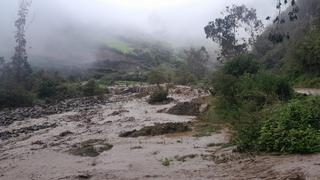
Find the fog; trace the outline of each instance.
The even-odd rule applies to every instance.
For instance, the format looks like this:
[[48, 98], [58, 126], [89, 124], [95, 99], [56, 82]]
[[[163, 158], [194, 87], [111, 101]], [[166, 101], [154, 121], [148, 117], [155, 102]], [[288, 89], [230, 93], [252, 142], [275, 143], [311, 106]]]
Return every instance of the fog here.
[[[228, 5], [235, 4], [244, 4], [249, 7], [256, 8], [259, 16], [262, 20], [273, 12], [276, 0], [266, 0], [262, 1], [252, 0], [148, 0], [33, 0], [28, 17], [27, 28], [28, 53], [31, 60], [36, 61], [41, 59], [42, 63], [53, 63], [53, 61], [74, 64], [76, 61], [79, 64], [95, 60], [95, 54], [98, 48], [104, 43], [106, 38], [113, 38], [122, 37], [152, 39], [162, 41], [170, 44], [174, 47], [184, 47], [205, 45], [209, 50], [214, 50], [215, 44], [206, 38], [203, 28], [210, 21], [220, 16], [220, 12]], [[18, 0], [0, 0], [0, 56], [5, 56], [7, 60], [13, 54], [14, 40], [14, 22], [17, 18]]]

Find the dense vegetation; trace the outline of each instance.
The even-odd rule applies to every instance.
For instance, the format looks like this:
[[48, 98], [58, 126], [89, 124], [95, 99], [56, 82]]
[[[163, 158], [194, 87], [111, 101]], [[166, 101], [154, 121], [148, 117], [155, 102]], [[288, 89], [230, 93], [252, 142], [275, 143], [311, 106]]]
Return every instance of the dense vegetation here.
[[[320, 7], [320, 3], [315, 1], [298, 1], [298, 5], [301, 9], [300, 12], [295, 14], [299, 18], [292, 22], [287, 22], [277, 23], [266, 28], [266, 31], [262, 35], [258, 37], [252, 48], [254, 50], [239, 53], [230, 58], [227, 58], [220, 69], [214, 73], [209, 84], [212, 86], [212, 93], [214, 96], [214, 105], [205, 116], [211, 122], [228, 123], [232, 124], [234, 131], [233, 141], [237, 146], [237, 150], [242, 152], [251, 151], [292, 153], [308, 153], [320, 151], [320, 116], [320, 101], [319, 97], [308, 97], [295, 94], [292, 87], [296, 86], [307, 87], [319, 87], [319, 66], [320, 60], [319, 51], [320, 47], [319, 40], [320, 36], [318, 7]], [[279, 42], [274, 42], [270, 41], [270, 32], [276, 27], [280, 32], [287, 29], [291, 36]]]
[[18, 16], [15, 25], [17, 30], [15, 35], [16, 43], [14, 54], [11, 59], [11, 61], [7, 61], [3, 58], [0, 58], [0, 109], [5, 108], [29, 106], [36, 104], [50, 103], [64, 99], [85, 96], [91, 96], [103, 93], [105, 90], [96, 84], [95, 80], [91, 80], [87, 82], [76, 80], [72, 78], [63, 78], [57, 73], [52, 73], [41, 71], [34, 71], [29, 64], [26, 48], [27, 41], [25, 37], [25, 32], [26, 20], [30, 3], [26, 1], [21, 1]]
[[[149, 99], [149, 103], [154, 104], [168, 100], [168, 91], [160, 88], [160, 83], [172, 83], [176, 84], [205, 86], [210, 88], [213, 100], [212, 107], [204, 116], [213, 123], [227, 123], [232, 125], [234, 131], [233, 142], [237, 144], [237, 149], [242, 152], [252, 151], [292, 153], [308, 153], [320, 151], [320, 97], [306, 97], [295, 93], [292, 87], [301, 87], [320, 88], [320, 2], [316, 0], [291, 1], [291, 6], [284, 12], [280, 11], [273, 24], [266, 28], [262, 34], [258, 35], [262, 27], [255, 10], [242, 6], [233, 6], [226, 9], [224, 16], [208, 23], [205, 29], [206, 36], [219, 44], [221, 54], [218, 58], [220, 64], [212, 73], [208, 66], [209, 56], [207, 50], [203, 47], [184, 50], [174, 50], [165, 44], [136, 41], [128, 39], [116, 40], [109, 40], [101, 50], [100, 60], [90, 67], [90, 72], [85, 78], [66, 77], [54, 72], [35, 71], [29, 64], [26, 50], [25, 25], [29, 4], [22, 3], [18, 15], [18, 19], [15, 24], [17, 29], [15, 52], [10, 62], [0, 57], [0, 109], [5, 108], [28, 106], [35, 104], [51, 103], [65, 99], [78, 97], [99, 95], [107, 92], [107, 85], [149, 82], [147, 83], [159, 85], [159, 90], [152, 93]], [[247, 32], [246, 37], [237, 37], [238, 32]], [[118, 61], [108, 60], [110, 56]], [[109, 54], [108, 59], [103, 53]]]

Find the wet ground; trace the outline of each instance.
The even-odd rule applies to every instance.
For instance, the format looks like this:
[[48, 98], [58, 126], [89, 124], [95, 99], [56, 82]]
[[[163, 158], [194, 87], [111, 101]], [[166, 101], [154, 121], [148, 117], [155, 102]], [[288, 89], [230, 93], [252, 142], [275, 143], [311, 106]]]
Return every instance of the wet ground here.
[[[22, 121], [17, 121], [6, 127], [1, 127], [0, 132], [14, 132], [19, 135], [0, 140], [0, 180], [54, 180], [59, 179], [64, 180], [87, 179], [97, 180], [110, 179], [222, 179], [301, 179], [305, 178], [313, 180], [320, 179], [320, 155], [292, 155], [282, 156], [239, 154], [232, 152], [232, 147], [224, 146], [229, 140], [229, 134], [227, 129], [220, 130], [210, 136], [200, 137], [194, 137], [194, 132], [190, 131], [156, 136], [145, 136], [133, 138], [126, 138], [118, 137], [121, 133], [134, 130], [138, 130], [147, 126], [152, 126], [158, 123], [181, 123], [196, 122], [196, 116], [181, 116], [168, 114], [163, 110], [174, 106], [179, 102], [191, 101], [192, 99], [207, 95], [206, 93], [186, 87], [179, 87], [171, 92], [171, 96], [175, 101], [166, 105], [150, 105], [146, 102], [146, 98], [138, 99], [131, 95], [112, 96], [108, 101], [113, 102], [91, 108], [86, 110], [65, 112], [34, 119], [26, 119]], [[29, 128], [42, 125], [41, 128]], [[18, 129], [28, 130], [22, 132]]]

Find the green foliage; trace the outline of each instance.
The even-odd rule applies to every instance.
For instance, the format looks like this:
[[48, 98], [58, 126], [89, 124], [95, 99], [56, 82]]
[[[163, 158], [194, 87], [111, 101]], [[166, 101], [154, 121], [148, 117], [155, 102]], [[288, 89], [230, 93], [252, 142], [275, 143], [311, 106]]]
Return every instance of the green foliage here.
[[163, 166], [170, 166], [172, 161], [174, 161], [167, 158], [166, 158], [162, 160], [161, 161]]
[[264, 106], [280, 100], [286, 100], [290, 99], [293, 93], [293, 90], [290, 85], [286, 79], [273, 75], [263, 73], [253, 74], [244, 74], [243, 76], [237, 77], [230, 75], [222, 73], [217, 73], [214, 78], [213, 83], [214, 92], [218, 98], [216, 105], [217, 111], [225, 118], [239, 117], [239, 113], [242, 111], [248, 112], [253, 112], [261, 110]]
[[84, 96], [91, 96], [103, 94], [103, 89], [99, 87], [95, 80], [93, 79], [92, 79], [87, 82], [86, 83], [86, 84], [82, 86], [82, 91]]
[[58, 84], [54, 79], [49, 78], [45, 78], [43, 79], [42, 79], [37, 90], [39, 99], [40, 98], [50, 98], [56, 96], [58, 92], [57, 88]]
[[250, 100], [250, 94], [263, 94], [267, 97], [274, 97], [280, 100], [286, 100], [290, 99], [293, 93], [293, 90], [289, 83], [286, 79], [276, 75], [274, 75], [263, 73], [259, 73], [255, 75], [251, 75], [247, 74], [240, 78], [240, 94], [244, 97], [248, 97]]
[[262, 120], [266, 117], [269, 112], [267, 110], [280, 102], [285, 102], [289, 100], [293, 97], [293, 90], [287, 79], [280, 76], [264, 72], [259, 72], [259, 64], [253, 61], [253, 58], [247, 55], [243, 55], [233, 59], [225, 64], [221, 71], [215, 73], [212, 82], [212, 92], [216, 95], [213, 111], [209, 110], [208, 116], [212, 116], [207, 119], [221, 119], [233, 125], [235, 132], [234, 142], [237, 144], [237, 150], [242, 151], [255, 151], [260, 150], [259, 141], [262, 124]]
[[152, 84], [156, 84], [169, 83], [173, 81], [174, 76], [174, 72], [172, 68], [165, 66], [159, 66], [155, 68], [148, 73], [148, 82]]
[[149, 101], [148, 99], [148, 103], [153, 104], [160, 103], [168, 100], [168, 90], [165, 90], [161, 88], [157, 89], [159, 90], [153, 92], [150, 96]]
[[224, 73], [238, 77], [242, 75], [247, 73], [250, 74], [254, 74], [258, 72], [259, 68], [259, 66], [258, 62], [254, 61], [253, 56], [244, 54], [245, 55], [241, 55], [234, 58], [230, 61], [226, 62], [223, 68]]
[[17, 29], [15, 36], [16, 45], [13, 57], [12, 58], [12, 62], [10, 62], [8, 68], [10, 69], [10, 73], [12, 76], [14, 81], [22, 85], [26, 88], [28, 83], [29, 78], [30, 78], [32, 71], [31, 67], [28, 61], [27, 51], [26, 50], [26, 46], [27, 42], [25, 38], [25, 26], [26, 26], [28, 11], [29, 13], [30, 2], [25, 1], [21, 1], [19, 5], [18, 18], [15, 22], [15, 26]]
[[301, 68], [303, 73], [313, 74], [318, 75], [320, 75], [320, 31], [316, 31], [307, 35], [298, 45], [295, 52], [295, 58], [298, 64]]
[[203, 47], [199, 48], [201, 49], [196, 49], [192, 48], [189, 50], [185, 50], [186, 60], [187, 67], [190, 73], [198, 78], [198, 79], [203, 77], [206, 73], [207, 70], [206, 65], [209, 59], [209, 55], [205, 48]]
[[[255, 53], [255, 57], [262, 65], [254, 64], [252, 57], [244, 56], [237, 57], [226, 63], [221, 71], [215, 73], [212, 83], [212, 92], [216, 96], [213, 107], [206, 116], [219, 122], [231, 123], [235, 131], [233, 139], [237, 146], [237, 150], [242, 152], [249, 151], [277, 152], [288, 153], [311, 153], [320, 151], [320, 97], [305, 97], [301, 95], [294, 94], [291, 85], [294, 84], [303, 87], [320, 87], [319, 71], [320, 67], [320, 38], [319, 31], [310, 17], [319, 18], [319, 2], [315, 0], [309, 1], [298, 1], [301, 11], [297, 12], [291, 12], [296, 10], [294, 4], [292, 9], [288, 9], [285, 13], [289, 13], [289, 18], [294, 18], [296, 21], [296, 13], [300, 14], [297, 22], [288, 24], [284, 23], [282, 19], [275, 20], [276, 25], [266, 30], [253, 47], [253, 53]], [[286, 37], [291, 38], [278, 45], [268, 41], [268, 36], [272, 39], [280, 42]], [[221, 24], [216, 25], [218, 21], [210, 23], [216, 28], [227, 24], [221, 20]], [[228, 56], [233, 55], [228, 52]], [[220, 38], [216, 36], [212, 38]]]
[[300, 76], [294, 79], [294, 82], [295, 86], [300, 87], [316, 88], [320, 88], [320, 77], [312, 75], [300, 75]]
[[[221, 48], [221, 53], [218, 59], [222, 61], [246, 52], [256, 39], [256, 35], [259, 33], [263, 26], [262, 22], [257, 18], [256, 10], [248, 8], [244, 5], [239, 6], [233, 5], [231, 7], [227, 6], [225, 12], [221, 13], [226, 16], [222, 18], [218, 18], [213, 21], [209, 22], [205, 28], [205, 32], [208, 38], [211, 38], [215, 42], [219, 44]], [[246, 32], [248, 36], [243, 37], [243, 41], [236, 35], [241, 31], [242, 33]]]
[[186, 66], [182, 65], [183, 66], [178, 67], [175, 72], [173, 79], [173, 82], [180, 85], [187, 85], [194, 84], [196, 83], [198, 79], [195, 75], [190, 72]]
[[128, 43], [118, 40], [114, 39], [110, 40], [105, 44], [108, 46], [108, 47], [116, 50], [124, 54], [132, 54], [134, 53], [134, 49], [130, 47]]
[[13, 85], [15, 86], [7, 87], [0, 87], [0, 110], [1, 108], [14, 107], [21, 107], [34, 105], [33, 104], [35, 98], [33, 94], [27, 91], [22, 87], [18, 85]]
[[72, 83], [66, 82], [68, 83], [63, 83], [59, 85], [56, 87], [57, 91], [57, 93], [55, 97], [56, 100], [61, 100], [80, 97], [82, 96], [81, 88], [80, 84], [76, 83]]
[[[261, 121], [258, 119], [255, 120], [251, 119], [250, 120], [244, 123], [242, 121], [241, 123], [236, 125], [235, 127], [236, 133], [236, 138], [235, 136], [234, 141], [237, 145], [237, 149], [236, 150], [240, 152], [254, 151], [258, 151], [259, 150], [258, 139], [260, 136]], [[261, 116], [259, 117], [254, 117], [257, 118], [262, 118]]]
[[272, 113], [263, 124], [260, 132], [261, 134], [259, 138], [259, 146], [262, 151], [273, 152], [285, 152], [294, 153], [296, 152], [303, 153], [320, 152], [320, 97], [312, 97], [305, 100], [294, 100], [286, 105], [282, 107], [275, 107]]

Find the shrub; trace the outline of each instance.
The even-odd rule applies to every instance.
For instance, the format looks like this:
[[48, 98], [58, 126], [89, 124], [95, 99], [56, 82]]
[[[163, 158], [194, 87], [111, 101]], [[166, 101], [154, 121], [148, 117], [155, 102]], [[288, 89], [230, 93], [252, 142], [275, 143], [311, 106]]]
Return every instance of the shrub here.
[[293, 90], [286, 79], [273, 75], [264, 73], [250, 74], [246, 73], [238, 77], [233, 75], [219, 72], [221, 73], [216, 73], [213, 82], [213, 88], [216, 95], [216, 99], [214, 103], [214, 115], [233, 125], [235, 132], [234, 141], [237, 145], [237, 150], [242, 152], [247, 151], [256, 151], [260, 149], [259, 143], [258, 145], [261, 132], [262, 120], [266, 117], [268, 108], [273, 106], [278, 103], [289, 100], [293, 94]]
[[247, 74], [240, 78], [240, 83], [239, 81], [241, 94], [242, 93], [249, 93], [253, 91], [259, 92], [263, 94], [265, 94], [265, 96], [272, 97], [272, 96], [277, 98], [280, 100], [286, 100], [290, 99], [293, 93], [293, 90], [291, 86], [288, 81], [284, 78], [275, 75], [263, 73], [259, 73], [255, 75], [253, 75]]
[[241, 152], [252, 151], [256, 151], [259, 149], [258, 144], [258, 140], [260, 136], [260, 132], [261, 122], [258, 120], [251, 120], [245, 123], [237, 124], [235, 127], [236, 132], [236, 136], [235, 141], [237, 145], [237, 151]]
[[263, 73], [253, 74], [246, 74], [238, 78], [234, 76], [220, 73], [215, 75], [213, 85], [214, 93], [216, 93], [217, 99], [215, 107], [217, 114], [221, 118], [226, 119], [237, 122], [242, 119], [243, 115], [249, 114], [257, 112], [261, 110], [266, 106], [279, 101], [287, 100], [291, 98], [293, 94], [293, 90], [288, 82], [284, 79], [280, 77], [268, 74]]
[[33, 104], [34, 99], [35, 99], [33, 94], [27, 91], [23, 88], [17, 85], [12, 87], [15, 87], [13, 88], [8, 88], [4, 87], [0, 88], [0, 110], [1, 108], [12, 107], [22, 107], [34, 105]]
[[158, 67], [149, 72], [147, 78], [148, 76], [148, 82], [152, 84], [156, 84], [167, 83], [172, 82], [173, 76], [173, 72], [171, 68], [170, 67], [162, 66], [158, 66]]
[[158, 88], [160, 89], [156, 91], [151, 94], [149, 99], [148, 102], [148, 103], [153, 104], [160, 103], [168, 100], [168, 91], [161, 88]]
[[92, 79], [90, 80], [83, 86], [82, 87], [82, 91], [84, 96], [91, 96], [103, 94], [103, 89], [99, 87], [95, 80]]
[[320, 73], [320, 32], [316, 31], [315, 31], [306, 36], [304, 40], [300, 42], [296, 48], [295, 53], [295, 58], [298, 63], [302, 68], [303, 72], [308, 73], [319, 75]]
[[79, 84], [75, 83], [74, 84], [70, 83], [62, 83], [64, 84], [60, 84], [57, 88], [57, 92], [58, 92], [55, 98], [58, 100], [62, 100], [67, 99], [81, 97], [82, 93], [81, 89]]
[[261, 134], [259, 138], [259, 146], [262, 151], [273, 152], [305, 153], [318, 152], [320, 151], [320, 97], [312, 97], [305, 100], [295, 100], [282, 107], [275, 107], [270, 117], [264, 122], [262, 127], [260, 131]]
[[242, 75], [247, 73], [250, 74], [255, 74], [258, 72], [259, 68], [259, 64], [255, 61], [254, 62], [253, 56], [249, 55], [241, 55], [234, 58], [230, 61], [225, 64], [223, 68], [223, 72], [226, 74], [232, 75], [238, 77]]
[[193, 74], [190, 72], [185, 68], [180, 67], [180, 68], [176, 70], [174, 75], [173, 82], [176, 84], [182, 85], [186, 85], [195, 84], [197, 81], [197, 77]]
[[38, 97], [41, 98], [49, 98], [53, 97], [57, 95], [57, 89], [58, 83], [52, 79], [49, 78], [45, 79], [41, 80], [41, 81], [38, 86], [39, 86], [37, 90]]

